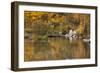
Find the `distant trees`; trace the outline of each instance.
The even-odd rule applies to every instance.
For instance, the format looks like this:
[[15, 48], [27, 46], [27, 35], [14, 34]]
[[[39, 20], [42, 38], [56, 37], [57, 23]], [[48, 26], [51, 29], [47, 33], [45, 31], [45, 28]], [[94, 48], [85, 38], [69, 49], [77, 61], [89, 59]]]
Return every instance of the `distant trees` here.
[[[56, 34], [60, 32], [62, 32], [64, 34], [68, 33], [69, 30], [72, 29], [70, 30], [74, 30], [78, 33], [76, 34], [82, 37], [91, 37], [89, 36], [90, 32], [90, 16], [89, 14], [73, 13], [64, 13], [48, 12], [39, 12], [25, 11], [24, 17], [25, 23], [25, 29], [30, 29], [25, 32], [30, 31], [32, 31], [34, 35], [44, 36], [49, 34], [53, 35], [51, 34]], [[30, 30], [31, 29], [33, 30]]]

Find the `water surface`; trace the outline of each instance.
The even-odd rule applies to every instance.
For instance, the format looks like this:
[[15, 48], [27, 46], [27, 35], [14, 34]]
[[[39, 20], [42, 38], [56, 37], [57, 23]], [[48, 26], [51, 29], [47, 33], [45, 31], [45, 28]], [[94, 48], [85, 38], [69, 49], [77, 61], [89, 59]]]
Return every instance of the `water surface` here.
[[[72, 59], [83, 59], [90, 58], [90, 44], [87, 42], [85, 42], [81, 39], [77, 39], [69, 40], [68, 38], [62, 37], [48, 37], [48, 39], [46, 40], [42, 40], [38, 41], [30, 42], [30, 45], [28, 41], [25, 46], [26, 46], [25, 49], [26, 47], [25, 52], [25, 61], [35, 61], [50, 60], [57, 60]], [[28, 44], [28, 48], [27, 46]]]

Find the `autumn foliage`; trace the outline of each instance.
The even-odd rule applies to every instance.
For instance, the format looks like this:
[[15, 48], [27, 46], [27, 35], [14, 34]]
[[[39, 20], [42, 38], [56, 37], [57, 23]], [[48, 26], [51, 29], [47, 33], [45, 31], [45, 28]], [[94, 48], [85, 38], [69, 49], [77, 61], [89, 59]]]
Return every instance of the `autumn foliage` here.
[[[68, 49], [66, 50], [66, 48], [69, 48], [72, 48], [67, 46], [62, 43], [65, 40], [62, 39], [63, 41], [60, 41], [57, 37], [56, 39], [52, 39], [48, 38], [48, 36], [53, 35], [58, 35], [60, 31], [61, 32], [63, 36], [64, 35], [68, 33], [70, 29], [71, 30], [72, 30], [76, 31], [76, 35], [79, 37], [84, 38], [90, 38], [90, 16], [89, 14], [75, 13], [67, 13], [51, 12], [47, 12], [31, 11], [25, 11], [24, 14], [24, 35], [25, 41], [24, 39], [25, 43], [25, 49], [24, 53], [25, 57], [24, 56], [25, 61], [41, 60], [58, 59], [65, 59], [66, 55], [69, 53], [68, 50]], [[71, 54], [70, 56], [73, 56], [70, 58], [74, 57], [72, 58], [82, 58], [89, 57], [88, 55], [89, 51], [89, 49], [87, 55], [85, 52], [85, 54], [80, 53], [80, 57], [77, 53], [75, 55], [75, 49], [74, 50], [74, 55]], [[79, 46], [83, 44], [79, 43], [78, 47], [80, 47], [84, 48], [79, 50], [86, 52], [84, 51], [87, 51], [83, 49], [86, 47], [82, 46]], [[66, 54], [62, 55], [61, 50], [64, 52], [64, 50]], [[65, 48], [61, 49], [60, 48], [64, 46], [65, 46], [67, 47]], [[65, 42], [67, 45], [69, 44], [65, 41]], [[57, 42], [62, 42], [60, 43]], [[77, 52], [78, 52], [80, 51], [76, 51]], [[72, 46], [71, 44], [70, 46]], [[42, 54], [41, 52], [42, 50]], [[79, 41], [80, 43], [80, 40]], [[60, 45], [61, 44], [63, 45]]]

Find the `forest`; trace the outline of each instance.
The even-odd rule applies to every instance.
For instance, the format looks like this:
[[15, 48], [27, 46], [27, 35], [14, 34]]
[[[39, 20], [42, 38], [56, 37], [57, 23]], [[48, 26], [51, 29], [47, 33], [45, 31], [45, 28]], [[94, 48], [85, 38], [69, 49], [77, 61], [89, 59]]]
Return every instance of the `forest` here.
[[[40, 51], [41, 49], [45, 52], [45, 49], [51, 49], [53, 47], [54, 50], [54, 46], [52, 46], [51, 42], [54, 43], [54, 40], [58, 40], [57, 37], [62, 37], [68, 35], [69, 35], [70, 31], [76, 32], [72, 35], [75, 35], [77, 39], [90, 39], [90, 14], [74, 13], [68, 13], [52, 12], [47, 12], [31, 11], [24, 11], [24, 32], [25, 48], [25, 61], [36, 60], [48, 59], [48, 57], [47, 56], [50, 56], [50, 55], [45, 54], [44, 56], [40, 56], [42, 57], [39, 56], [44, 54], [39, 54], [42, 53], [38, 51]], [[49, 37], [56, 37], [56, 38], [56, 39], [51, 39], [49, 40]], [[59, 59], [57, 58], [50, 58], [53, 59]], [[46, 51], [46, 53], [50, 53], [48, 52]], [[63, 38], [62, 40], [64, 41]], [[53, 41], [49, 41], [51, 40]], [[35, 52], [39, 52], [37, 53]], [[63, 57], [65, 57], [64, 55]], [[79, 58], [81, 58], [80, 56]], [[46, 56], [45, 55], [48, 55]]]

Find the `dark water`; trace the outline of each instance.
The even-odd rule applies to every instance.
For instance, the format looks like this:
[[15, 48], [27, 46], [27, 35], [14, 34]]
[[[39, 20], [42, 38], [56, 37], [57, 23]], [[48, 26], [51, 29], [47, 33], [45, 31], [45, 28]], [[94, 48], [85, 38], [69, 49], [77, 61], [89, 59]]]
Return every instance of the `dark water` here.
[[77, 40], [73, 39], [72, 41], [63, 37], [52, 37], [48, 38], [48, 40], [43, 40], [34, 42], [31, 46], [30, 44], [29, 52], [26, 52], [30, 54], [29, 55], [26, 60], [27, 61], [35, 61], [50, 60], [57, 60], [72, 59], [83, 59], [90, 58], [90, 46], [88, 42], [83, 42], [83, 40], [81, 39], [75, 39]]

